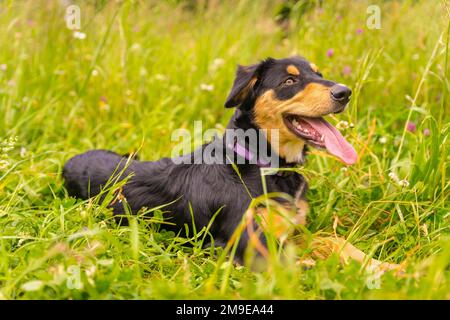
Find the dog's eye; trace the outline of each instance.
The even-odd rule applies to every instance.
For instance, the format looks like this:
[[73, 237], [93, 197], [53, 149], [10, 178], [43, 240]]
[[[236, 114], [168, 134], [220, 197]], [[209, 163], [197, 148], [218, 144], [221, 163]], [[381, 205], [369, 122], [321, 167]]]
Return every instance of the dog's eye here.
[[293, 78], [289, 78], [285, 80], [284, 83], [286, 85], [291, 85], [295, 83], [295, 80]]
[[316, 73], [319, 77], [323, 78], [323, 74], [320, 72], [316, 72]]

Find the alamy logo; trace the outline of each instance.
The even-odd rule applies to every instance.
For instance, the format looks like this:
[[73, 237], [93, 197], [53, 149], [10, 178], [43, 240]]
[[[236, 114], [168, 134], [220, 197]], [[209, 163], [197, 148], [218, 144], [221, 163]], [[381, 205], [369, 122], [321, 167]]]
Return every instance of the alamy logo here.
[[79, 266], [75, 265], [72, 265], [67, 268], [68, 277], [67, 278], [67, 288], [70, 289], [75, 289], [79, 290], [82, 289], [81, 275], [81, 271]]
[[[219, 133], [217, 129], [209, 129], [203, 132], [201, 121], [194, 121], [194, 139], [188, 129], [178, 129], [174, 130], [171, 137], [172, 141], [178, 142], [172, 150], [171, 157], [175, 164], [242, 164], [246, 163], [251, 164], [255, 164], [261, 167], [279, 168], [279, 163], [278, 148], [279, 134], [278, 129], [267, 130], [259, 129], [226, 129], [223, 138], [219, 138]], [[212, 139], [212, 142], [203, 146], [203, 141], [207, 141]], [[269, 134], [271, 143], [267, 142]]]
[[366, 21], [367, 28], [371, 30], [374, 29], [381, 29], [381, 10], [379, 6], [377, 5], [371, 5], [367, 7], [366, 13], [369, 15]]
[[66, 8], [66, 13], [65, 17], [66, 23], [67, 28], [71, 30], [79, 30], [81, 27], [81, 11], [79, 6], [75, 5], [71, 5]]

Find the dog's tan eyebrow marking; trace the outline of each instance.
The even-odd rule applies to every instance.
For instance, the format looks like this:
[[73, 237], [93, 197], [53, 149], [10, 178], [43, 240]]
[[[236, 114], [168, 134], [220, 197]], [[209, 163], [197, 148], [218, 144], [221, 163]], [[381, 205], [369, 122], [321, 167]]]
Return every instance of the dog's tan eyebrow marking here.
[[319, 68], [314, 63], [310, 63], [310, 66], [312, 70], [316, 73], [318, 72]]
[[298, 76], [300, 73], [300, 72], [297, 67], [296, 67], [293, 65], [289, 65], [286, 69], [286, 70], [289, 74]]

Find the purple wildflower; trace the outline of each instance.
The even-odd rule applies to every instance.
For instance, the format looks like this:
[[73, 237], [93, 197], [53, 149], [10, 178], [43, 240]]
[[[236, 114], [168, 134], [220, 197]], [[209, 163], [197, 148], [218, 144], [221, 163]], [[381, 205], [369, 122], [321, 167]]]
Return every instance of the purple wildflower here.
[[362, 34], [363, 33], [363, 29], [361, 28], [359, 28], [356, 30], [356, 34]]
[[327, 57], [331, 58], [334, 54], [334, 49], [330, 48], [329, 50], [328, 48], [326, 55], [327, 53]]
[[417, 128], [415, 123], [410, 121], [407, 124], [406, 128], [409, 132], [414, 133], [416, 132]]
[[423, 135], [426, 136], [430, 136], [430, 134], [431, 134], [429, 129], [427, 128], [426, 127], [423, 131]]
[[342, 71], [342, 74], [345, 76], [349, 76], [352, 72], [352, 70], [350, 66], [346, 65], [346, 67], [345, 65]]

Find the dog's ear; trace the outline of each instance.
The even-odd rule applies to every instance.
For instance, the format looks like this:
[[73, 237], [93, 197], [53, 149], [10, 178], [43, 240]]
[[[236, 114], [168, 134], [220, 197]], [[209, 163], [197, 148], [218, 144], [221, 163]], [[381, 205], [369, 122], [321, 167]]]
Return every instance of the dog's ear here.
[[238, 65], [235, 79], [230, 93], [225, 103], [225, 107], [228, 108], [239, 106], [244, 102], [249, 95], [254, 92], [255, 87], [257, 87], [260, 79], [265, 70], [272, 64], [275, 62], [275, 59], [269, 57], [258, 64], [248, 66], [244, 66]]
[[236, 72], [236, 76], [230, 93], [227, 98], [225, 103], [225, 107], [228, 108], [239, 106], [245, 99], [248, 95], [255, 84], [257, 80], [257, 76], [256, 72], [260, 64], [256, 64], [248, 66], [243, 66], [239, 65]]
[[275, 59], [269, 57], [261, 62], [260, 63], [248, 66], [244, 66], [238, 65], [235, 79], [230, 93], [226, 100], [225, 105], [226, 108], [236, 107], [241, 105], [249, 96], [249, 95], [254, 93], [254, 89], [258, 86], [259, 81], [261, 78], [264, 72], [269, 66], [275, 62]]

